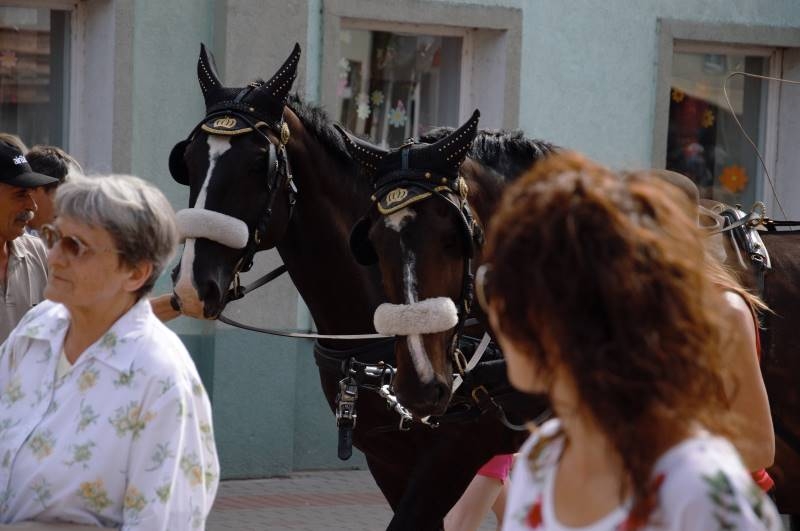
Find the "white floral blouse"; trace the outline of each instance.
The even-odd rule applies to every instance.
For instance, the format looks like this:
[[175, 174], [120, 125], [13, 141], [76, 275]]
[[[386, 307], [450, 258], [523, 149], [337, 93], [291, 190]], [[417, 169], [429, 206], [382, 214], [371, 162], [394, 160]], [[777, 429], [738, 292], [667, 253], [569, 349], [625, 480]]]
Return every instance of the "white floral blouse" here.
[[647, 521], [642, 521], [632, 512], [630, 498], [594, 523], [578, 528], [563, 525], [556, 517], [554, 494], [555, 477], [565, 442], [559, 419], [552, 419], [542, 425], [523, 445], [512, 472], [502, 531], [650, 531], [709, 531], [716, 530], [779, 531], [781, 527], [779, 516], [773, 504], [752, 480], [732, 445], [726, 440], [703, 431], [677, 444], [663, 454], [654, 464], [652, 481], [645, 502], [652, 510]]
[[116, 322], [103, 337], [85, 351], [67, 373], [57, 378], [57, 367], [70, 317], [66, 307], [46, 300], [28, 312], [0, 349], [0, 523], [27, 521], [64, 521], [125, 529], [162, 530], [203, 529], [218, 487], [219, 465], [213, 435], [210, 403], [192, 360], [179, 338], [155, 317], [147, 300], [141, 300]]

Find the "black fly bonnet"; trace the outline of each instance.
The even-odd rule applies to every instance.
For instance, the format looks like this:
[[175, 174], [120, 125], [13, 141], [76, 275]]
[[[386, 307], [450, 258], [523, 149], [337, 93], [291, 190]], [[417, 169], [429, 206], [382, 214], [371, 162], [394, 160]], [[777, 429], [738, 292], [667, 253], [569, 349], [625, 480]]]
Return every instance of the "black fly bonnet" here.
[[[457, 218], [462, 220], [462, 230], [465, 252], [469, 259], [474, 255], [474, 243], [481, 243], [482, 233], [475, 221], [467, 200], [468, 186], [458, 172], [476, 135], [480, 113], [476, 109], [469, 121], [446, 137], [433, 144], [419, 143], [411, 140], [399, 148], [386, 150], [351, 135], [337, 126], [350, 153], [373, 178], [373, 204], [380, 214], [389, 215], [417, 202], [433, 197], [443, 200], [451, 207], [457, 210]], [[361, 265], [370, 265], [377, 262], [377, 256], [368, 236], [372, 222], [369, 212], [356, 223], [351, 232], [350, 239], [351, 252]]]
[[[192, 131], [187, 138], [174, 146], [169, 157], [169, 169], [174, 181], [184, 185], [190, 185], [190, 179], [184, 157], [186, 149], [199, 129], [212, 136], [234, 136], [250, 134], [260, 135], [268, 146], [265, 163], [268, 200], [256, 225], [248, 228], [243, 221], [224, 214], [201, 208], [189, 208], [178, 212], [179, 227], [184, 238], [209, 238], [234, 249], [245, 249], [245, 254], [241, 262], [241, 270], [249, 269], [261, 238], [266, 231], [277, 192], [285, 186], [289, 187], [290, 212], [295, 200], [296, 190], [293, 183], [285, 148], [291, 134], [283, 118], [283, 111], [297, 71], [301, 51], [298, 43], [276, 74], [266, 82], [262, 81], [253, 82], [242, 88], [231, 88], [223, 86], [217, 73], [213, 57], [202, 43], [197, 68], [198, 79], [205, 100], [206, 116]], [[278, 144], [273, 143], [263, 130], [271, 130], [278, 138]]]
[[[453, 308], [454, 322], [435, 331], [440, 331], [456, 325], [456, 332], [453, 339], [453, 352], [455, 356], [462, 328], [470, 309], [472, 300], [472, 260], [476, 247], [482, 243], [482, 231], [475, 219], [468, 201], [468, 187], [459, 170], [476, 136], [480, 113], [476, 110], [466, 123], [446, 137], [433, 144], [419, 143], [411, 140], [402, 146], [388, 151], [352, 136], [339, 128], [349, 152], [373, 178], [374, 191], [370, 211], [359, 220], [351, 231], [350, 246], [356, 260], [363, 265], [375, 264], [377, 255], [368, 235], [373, 222], [372, 207], [382, 216], [389, 215], [415, 203], [433, 198], [442, 202], [453, 210], [460, 226], [464, 251], [464, 270], [459, 309]], [[376, 328], [382, 307], [391, 305], [381, 305], [376, 312]]]

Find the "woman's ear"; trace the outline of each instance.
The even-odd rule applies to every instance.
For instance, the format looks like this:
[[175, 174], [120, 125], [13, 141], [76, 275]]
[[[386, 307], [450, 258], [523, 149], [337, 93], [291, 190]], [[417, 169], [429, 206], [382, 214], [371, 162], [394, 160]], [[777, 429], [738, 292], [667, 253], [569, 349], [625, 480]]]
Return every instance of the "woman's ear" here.
[[125, 284], [125, 289], [132, 293], [137, 291], [151, 276], [153, 269], [153, 265], [151, 262], [144, 260], [133, 266], [129, 267], [129, 274], [128, 279]]

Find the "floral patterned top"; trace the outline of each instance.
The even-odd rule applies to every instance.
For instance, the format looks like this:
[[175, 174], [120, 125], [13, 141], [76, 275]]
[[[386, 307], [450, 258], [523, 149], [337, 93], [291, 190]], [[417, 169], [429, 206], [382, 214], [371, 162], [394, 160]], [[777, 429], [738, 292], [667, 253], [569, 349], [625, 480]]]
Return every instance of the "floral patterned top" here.
[[759, 487], [754, 484], [734, 448], [727, 440], [703, 433], [679, 443], [661, 456], [654, 466], [652, 510], [648, 522], [637, 522], [629, 514], [631, 502], [624, 503], [591, 525], [575, 528], [563, 525], [556, 518], [553, 500], [554, 479], [564, 444], [564, 436], [557, 418], [542, 425], [524, 444], [512, 472], [509, 495], [505, 513], [503, 531], [539, 530], [564, 531], [579, 529], [583, 531], [688, 531], [747, 530], [780, 531], [782, 527], [775, 507]]
[[161, 530], [203, 529], [218, 486], [219, 466], [213, 435], [210, 403], [192, 360], [179, 338], [155, 317], [147, 300], [140, 300], [80, 356], [68, 372], [57, 378], [57, 365], [71, 317], [65, 306], [45, 300], [28, 312], [0, 349], [0, 523], [34, 520], [47, 522], [62, 521], [126, 529]]

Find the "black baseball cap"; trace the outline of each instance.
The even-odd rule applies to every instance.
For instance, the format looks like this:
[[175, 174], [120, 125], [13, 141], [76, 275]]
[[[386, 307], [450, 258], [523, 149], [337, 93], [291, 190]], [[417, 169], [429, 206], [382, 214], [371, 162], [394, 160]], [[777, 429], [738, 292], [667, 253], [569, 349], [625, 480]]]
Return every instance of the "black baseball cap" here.
[[58, 179], [44, 175], [40, 173], [33, 172], [24, 155], [16, 146], [0, 140], [0, 183], [23, 188], [33, 188], [59, 182]]

